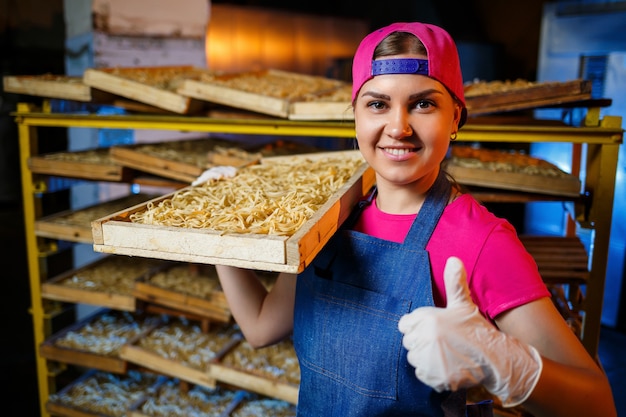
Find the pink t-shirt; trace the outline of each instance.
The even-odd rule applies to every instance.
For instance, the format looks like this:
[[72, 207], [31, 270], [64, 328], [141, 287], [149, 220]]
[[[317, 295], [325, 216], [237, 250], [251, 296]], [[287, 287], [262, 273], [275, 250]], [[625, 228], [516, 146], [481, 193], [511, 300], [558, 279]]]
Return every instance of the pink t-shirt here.
[[[464, 263], [467, 270], [469, 287], [473, 299], [483, 314], [493, 320], [498, 314], [537, 299], [551, 296], [539, 274], [535, 261], [520, 242], [512, 225], [504, 219], [498, 218], [481, 205], [469, 193], [459, 197], [446, 207], [427, 245], [433, 274], [433, 295], [436, 306], [445, 306], [445, 289], [443, 279], [443, 272], [446, 260], [451, 256], [459, 257]], [[394, 215], [381, 212], [373, 201], [364, 211], [355, 226], [355, 230], [383, 239], [402, 243], [416, 215]]]

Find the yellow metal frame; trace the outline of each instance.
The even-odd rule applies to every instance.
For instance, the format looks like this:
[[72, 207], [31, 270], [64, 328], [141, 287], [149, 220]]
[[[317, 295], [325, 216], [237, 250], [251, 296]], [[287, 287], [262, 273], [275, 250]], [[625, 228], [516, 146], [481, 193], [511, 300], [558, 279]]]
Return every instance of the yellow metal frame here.
[[[29, 104], [20, 104], [15, 115], [19, 136], [26, 238], [31, 294], [31, 307], [36, 351], [48, 335], [48, 315], [41, 298], [40, 283], [41, 277], [38, 242], [33, 225], [37, 217], [33, 194], [39, 190], [27, 164], [30, 156], [37, 153], [37, 127], [66, 127], [174, 130], [213, 133], [348, 138], [354, 138], [354, 125], [353, 121], [337, 122], [308, 122], [271, 119], [216, 119], [203, 117], [135, 115], [56, 114], [48, 112], [36, 112]], [[457, 141], [523, 143], [544, 142], [557, 142], [587, 145], [586, 167], [585, 190], [591, 192], [592, 202], [588, 215], [580, 215], [577, 220], [586, 227], [595, 229], [594, 251], [591, 257], [590, 276], [586, 291], [582, 341], [588, 351], [595, 357], [598, 349], [601, 315], [608, 253], [618, 152], [623, 136], [620, 117], [607, 116], [601, 120], [599, 114], [600, 108], [589, 108], [584, 127], [574, 127], [549, 125], [467, 124], [458, 133]], [[52, 378], [45, 359], [37, 355], [37, 369], [42, 416], [46, 416], [45, 404], [51, 390]]]

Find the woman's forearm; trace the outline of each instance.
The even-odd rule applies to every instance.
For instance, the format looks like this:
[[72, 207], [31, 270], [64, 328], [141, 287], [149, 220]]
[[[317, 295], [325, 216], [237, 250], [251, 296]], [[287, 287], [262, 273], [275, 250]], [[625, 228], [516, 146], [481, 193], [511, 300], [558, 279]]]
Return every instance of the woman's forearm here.
[[261, 347], [274, 343], [282, 339], [291, 332], [293, 325], [293, 303], [295, 295], [295, 277], [290, 275], [281, 275], [269, 293], [254, 271], [230, 266], [216, 265], [217, 272], [230, 309], [236, 322], [240, 327], [246, 339], [252, 346]]

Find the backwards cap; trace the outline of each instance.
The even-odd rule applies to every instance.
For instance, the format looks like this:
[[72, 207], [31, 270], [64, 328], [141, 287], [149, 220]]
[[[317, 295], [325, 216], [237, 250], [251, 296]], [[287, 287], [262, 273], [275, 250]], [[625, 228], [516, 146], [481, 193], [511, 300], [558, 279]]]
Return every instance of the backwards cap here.
[[[467, 113], [465, 103], [463, 81], [459, 58], [455, 43], [449, 34], [443, 29], [435, 25], [415, 22], [395, 23], [372, 32], [362, 40], [354, 56], [352, 70], [352, 101], [354, 101], [364, 83], [376, 75], [387, 74], [419, 74], [426, 75], [442, 83], [463, 105], [463, 113], [459, 127], [465, 123]], [[407, 59], [378, 59], [374, 62], [374, 51], [381, 41], [393, 32], [407, 32], [416, 36], [425, 46], [427, 53], [427, 60]]]

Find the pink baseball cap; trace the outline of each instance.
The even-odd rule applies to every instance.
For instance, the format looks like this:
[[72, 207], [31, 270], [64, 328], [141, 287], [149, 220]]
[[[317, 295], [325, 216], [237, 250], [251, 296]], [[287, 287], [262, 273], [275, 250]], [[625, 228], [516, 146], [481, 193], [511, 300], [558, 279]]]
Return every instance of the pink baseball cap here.
[[[467, 116], [467, 111], [465, 103], [463, 80], [458, 53], [455, 42], [445, 30], [435, 25], [417, 22], [398, 22], [379, 29], [366, 36], [361, 42], [354, 56], [352, 71], [352, 102], [356, 99], [358, 93], [365, 82], [377, 75], [386, 74], [419, 74], [428, 76], [442, 83], [448, 90], [463, 106], [463, 110], [459, 127], [465, 123]], [[374, 50], [383, 39], [393, 32], [407, 32], [416, 36], [424, 45], [427, 51], [428, 59], [387, 59], [383, 58], [373, 61]]]

